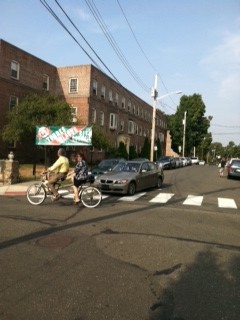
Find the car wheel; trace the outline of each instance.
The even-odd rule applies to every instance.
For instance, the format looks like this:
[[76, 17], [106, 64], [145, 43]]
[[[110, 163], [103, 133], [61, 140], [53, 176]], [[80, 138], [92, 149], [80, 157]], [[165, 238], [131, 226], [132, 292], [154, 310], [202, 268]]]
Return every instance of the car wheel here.
[[158, 187], [159, 189], [163, 187], [162, 186], [163, 182], [162, 177], [158, 177], [157, 189]]
[[136, 184], [134, 182], [130, 182], [128, 189], [128, 195], [134, 195], [136, 191]]

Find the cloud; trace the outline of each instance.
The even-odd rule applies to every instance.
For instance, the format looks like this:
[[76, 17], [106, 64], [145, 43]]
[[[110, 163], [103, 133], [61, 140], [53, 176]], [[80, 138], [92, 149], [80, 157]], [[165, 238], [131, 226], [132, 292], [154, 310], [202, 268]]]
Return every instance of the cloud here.
[[240, 34], [233, 33], [229, 33], [229, 32], [224, 34], [221, 40], [221, 43], [211, 49], [210, 53], [200, 61], [200, 65], [203, 66], [208, 75], [214, 82], [218, 84], [218, 88], [217, 93], [220, 98], [226, 98], [235, 96], [235, 98], [240, 98], [240, 90], [239, 92], [240, 84]]
[[80, 18], [81, 21], [87, 21], [91, 20], [91, 17], [86, 11], [79, 7], [80, 8], [75, 8], [74, 11], [78, 18]]

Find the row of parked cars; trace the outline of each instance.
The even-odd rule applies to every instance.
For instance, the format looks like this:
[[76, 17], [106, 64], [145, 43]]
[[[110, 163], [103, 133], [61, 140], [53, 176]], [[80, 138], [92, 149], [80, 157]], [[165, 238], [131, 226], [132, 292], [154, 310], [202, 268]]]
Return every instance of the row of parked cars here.
[[206, 163], [201, 163], [198, 158], [199, 157], [179, 157], [165, 156], [161, 156], [157, 162], [158, 166], [162, 168], [163, 170], [170, 169], [174, 169], [179, 168], [190, 165], [195, 164], [199, 165], [200, 164], [204, 164]]

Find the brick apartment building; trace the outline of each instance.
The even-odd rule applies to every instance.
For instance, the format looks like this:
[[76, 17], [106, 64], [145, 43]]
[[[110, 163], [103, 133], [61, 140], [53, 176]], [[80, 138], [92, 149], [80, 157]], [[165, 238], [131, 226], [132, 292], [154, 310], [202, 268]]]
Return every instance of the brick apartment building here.
[[[0, 129], [7, 123], [7, 113], [12, 107], [16, 105], [28, 94], [46, 91], [63, 99], [72, 107], [76, 117], [83, 125], [97, 124], [116, 148], [122, 140], [129, 152], [130, 145], [134, 147], [137, 153], [140, 153], [146, 136], [150, 142], [152, 122], [152, 106], [145, 102], [101, 71], [92, 65], [83, 65], [63, 67], [58, 68], [0, 39], [0, 109], [1, 113], [0, 122]], [[0, 135], [0, 158], [6, 158], [9, 151], [11, 150], [15, 153], [17, 160], [32, 161], [37, 161], [33, 157], [31, 150], [26, 149], [26, 145], [19, 144], [9, 145], [3, 142]], [[166, 133], [167, 129], [166, 116], [159, 110], [157, 110], [156, 121], [155, 137], [160, 139], [163, 153], [166, 147]], [[96, 160], [104, 159], [104, 152], [101, 150], [93, 150], [92, 157]], [[86, 148], [85, 152], [88, 158], [90, 157], [90, 150]]]

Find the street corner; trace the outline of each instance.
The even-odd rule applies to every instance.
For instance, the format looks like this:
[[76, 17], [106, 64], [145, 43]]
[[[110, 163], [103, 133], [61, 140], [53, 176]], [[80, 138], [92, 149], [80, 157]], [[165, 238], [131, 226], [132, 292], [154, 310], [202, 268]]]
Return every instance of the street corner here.
[[13, 184], [11, 185], [0, 185], [0, 196], [25, 196], [27, 192], [28, 186], [28, 184]]

